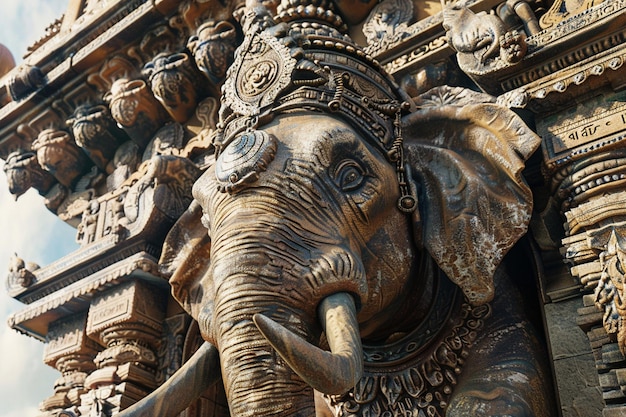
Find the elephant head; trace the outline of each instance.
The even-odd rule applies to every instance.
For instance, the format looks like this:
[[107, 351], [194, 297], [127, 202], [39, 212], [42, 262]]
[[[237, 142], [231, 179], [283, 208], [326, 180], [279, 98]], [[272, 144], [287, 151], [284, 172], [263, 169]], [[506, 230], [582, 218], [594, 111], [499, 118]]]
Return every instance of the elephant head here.
[[486, 303], [494, 296], [493, 274], [506, 253], [525, 231], [531, 211], [531, 195], [521, 176], [524, 160], [535, 150], [539, 140], [515, 114], [492, 103], [483, 95], [459, 89], [441, 88], [414, 103], [407, 99], [379, 67], [334, 28], [321, 23], [310, 25], [278, 23], [255, 22], [253, 16], [246, 16], [248, 31], [225, 84], [221, 113], [221, 129], [215, 141], [216, 158], [192, 188], [194, 201], [169, 234], [161, 260], [163, 271], [171, 276], [172, 294], [199, 323], [203, 338], [217, 348], [225, 390], [232, 416], [315, 416], [314, 390], [330, 395], [341, 394], [355, 386], [363, 373], [362, 342], [386, 340], [416, 329], [430, 310], [438, 277], [423, 265], [432, 257], [474, 306]]

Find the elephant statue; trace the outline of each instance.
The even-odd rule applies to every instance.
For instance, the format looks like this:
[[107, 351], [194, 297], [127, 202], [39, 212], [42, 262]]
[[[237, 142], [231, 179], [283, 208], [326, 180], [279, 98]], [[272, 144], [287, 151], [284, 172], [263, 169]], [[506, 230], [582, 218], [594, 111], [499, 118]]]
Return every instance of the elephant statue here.
[[332, 12], [332, 5], [305, 10], [291, 2], [281, 4], [275, 20], [253, 8], [242, 16], [246, 35], [224, 84], [219, 130], [215, 138], [215, 158], [193, 186], [193, 202], [169, 232], [160, 261], [163, 273], [169, 276], [173, 296], [198, 323], [205, 345], [179, 372], [147, 398], [119, 416], [175, 415], [211, 384], [223, 383], [230, 416], [545, 416], [553, 415], [549, 377], [542, 345], [524, 311], [524, 306], [505, 261], [506, 255], [527, 230], [532, 208], [532, 195], [522, 176], [525, 160], [538, 148], [539, 139], [514, 112], [497, 105], [490, 96], [460, 88], [440, 87], [414, 99], [407, 97], [377, 64], [340, 32], [340, 18]]

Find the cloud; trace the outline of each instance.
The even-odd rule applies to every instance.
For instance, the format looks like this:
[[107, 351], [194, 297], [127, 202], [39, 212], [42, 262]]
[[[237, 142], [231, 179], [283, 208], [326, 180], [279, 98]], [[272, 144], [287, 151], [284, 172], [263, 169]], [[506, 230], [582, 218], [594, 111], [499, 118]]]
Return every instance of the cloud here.
[[[46, 209], [41, 196], [34, 190], [29, 191], [16, 202], [9, 193], [4, 174], [0, 174], [0, 374], [0, 417], [33, 417], [38, 415], [39, 403], [53, 393], [53, 383], [61, 374], [43, 363], [43, 342], [21, 335], [7, 326], [6, 320], [10, 314], [25, 308], [23, 304], [7, 296], [5, 282], [9, 258], [14, 252], [27, 261], [35, 262], [43, 266], [74, 250], [77, 246], [74, 241], [75, 230], [64, 223]], [[2, 0], [0, 7], [0, 42], [9, 48], [18, 64], [28, 47], [44, 35], [46, 28], [64, 13], [69, 4], [69, 0]]]
[[2, 417], [22, 417], [35, 416], [39, 414], [38, 409], [37, 407], [26, 407], [22, 409], [10, 411], [11, 410], [3, 410], [3, 412]]
[[37, 415], [38, 404], [53, 393], [53, 383], [61, 374], [43, 363], [43, 343], [18, 333], [7, 326], [6, 321], [9, 314], [22, 310], [25, 306], [7, 296], [5, 288], [5, 282], [9, 258], [14, 252], [27, 261], [33, 261], [43, 266], [74, 250], [77, 246], [74, 240], [75, 230], [64, 223], [46, 209], [43, 203], [43, 198], [34, 190], [30, 190], [16, 202], [9, 193], [4, 172], [0, 176], [0, 230], [2, 234], [0, 241], [0, 306], [0, 376], [0, 392], [1, 416], [6, 417], [12, 416], [33, 417]]
[[3, 0], [0, 6], [0, 42], [6, 45], [12, 53], [16, 61], [19, 62], [29, 46], [44, 35], [46, 28], [58, 18], [62, 16], [69, 4], [69, 0]]
[[10, 329], [4, 323], [0, 331], [0, 355], [3, 359], [0, 363], [0, 375], [5, 376], [0, 383], [0, 395], [2, 407], [0, 414], [5, 417], [13, 415], [24, 417], [35, 417], [38, 413], [39, 403], [52, 394], [54, 381], [61, 376], [58, 372], [42, 363], [43, 347], [42, 343], [25, 337]]
[[[43, 363], [43, 343], [18, 333], [7, 326], [6, 320], [10, 314], [21, 310], [26, 307], [6, 294], [5, 283], [9, 257], [15, 252], [26, 261], [35, 262], [43, 266], [74, 250], [77, 246], [74, 240], [75, 230], [64, 223], [46, 209], [42, 198], [35, 190], [31, 190], [15, 202], [8, 190], [4, 174], [0, 174], [0, 374], [0, 417], [33, 417], [38, 415], [39, 403], [53, 393], [53, 383], [60, 375], [57, 371]], [[0, 7], [0, 42], [9, 48], [18, 64], [28, 47], [44, 35], [46, 28], [65, 13], [69, 0], [2, 0]]]

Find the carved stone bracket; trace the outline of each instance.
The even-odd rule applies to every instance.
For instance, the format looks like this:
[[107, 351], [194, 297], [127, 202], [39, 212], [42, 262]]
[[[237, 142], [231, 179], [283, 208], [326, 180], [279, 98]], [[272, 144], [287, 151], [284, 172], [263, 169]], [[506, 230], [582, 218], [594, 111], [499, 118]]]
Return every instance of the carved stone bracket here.
[[20, 100], [42, 87], [45, 83], [45, 77], [40, 68], [36, 66], [29, 65], [22, 65], [12, 77], [8, 85], [10, 94], [14, 101]]
[[188, 41], [187, 46], [193, 55], [198, 68], [213, 84], [218, 85], [222, 82], [226, 75], [226, 71], [231, 64], [234, 58], [234, 51], [237, 45], [237, 40], [236, 31], [234, 25], [227, 21], [220, 21], [208, 20], [197, 29], [196, 35], [192, 36]]
[[199, 100], [202, 96], [205, 89], [201, 84], [199, 75], [192, 60], [186, 53], [176, 53], [169, 55], [165, 53], [158, 55], [144, 67], [144, 73], [148, 78], [154, 95], [174, 120], [180, 123], [187, 121], [194, 111]]
[[443, 10], [443, 26], [447, 33], [448, 42], [457, 52], [457, 58], [461, 69], [467, 74], [474, 77], [497, 71], [501, 69], [515, 64], [522, 60], [527, 51], [526, 34], [518, 32], [507, 27], [502, 19], [498, 15], [482, 12], [476, 14], [467, 8], [448, 7]]
[[154, 97], [149, 87], [145, 81], [141, 79], [132, 79], [120, 78], [114, 82], [109, 93], [105, 98], [108, 102], [110, 107], [112, 116], [126, 132], [130, 138], [134, 141], [143, 149], [167, 118], [165, 111], [161, 105]]
[[27, 191], [31, 187], [36, 189], [40, 194], [44, 194], [50, 191], [56, 180], [49, 172], [42, 169], [38, 162], [36, 154], [28, 151], [17, 151], [10, 154], [5, 163], [3, 168], [7, 177], [9, 191], [14, 195], [16, 199]]

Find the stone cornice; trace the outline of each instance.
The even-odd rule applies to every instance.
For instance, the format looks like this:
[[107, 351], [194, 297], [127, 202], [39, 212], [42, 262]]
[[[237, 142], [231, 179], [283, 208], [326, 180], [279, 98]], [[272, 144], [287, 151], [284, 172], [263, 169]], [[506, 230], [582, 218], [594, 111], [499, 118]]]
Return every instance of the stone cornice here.
[[137, 30], [163, 20], [164, 13], [173, 11], [178, 2], [170, 0], [157, 2], [142, 0], [136, 0], [121, 9], [118, 6], [103, 10], [96, 14], [79, 18], [72, 26], [71, 32], [54, 36], [32, 54], [25, 62], [14, 69], [0, 80], [3, 84], [0, 88], [7, 95], [8, 84], [13, 77], [26, 66], [35, 66], [42, 70], [45, 80], [44, 85], [18, 101], [11, 101], [0, 108], [0, 158], [5, 159], [12, 150], [24, 146], [15, 142], [16, 138], [12, 133], [27, 115], [42, 111], [51, 105], [52, 101], [61, 97], [63, 87], [73, 83], [73, 79], [84, 80], [86, 70], [102, 62], [106, 57], [119, 50], [123, 44], [136, 38]]
[[87, 310], [94, 294], [126, 280], [137, 278], [142, 279], [161, 286], [166, 286], [167, 282], [159, 277], [157, 262], [153, 256], [145, 252], [140, 252], [107, 267], [46, 296], [31, 304], [25, 309], [10, 316], [8, 320], [9, 327], [28, 335], [44, 341], [48, 324], [62, 316], [66, 316]]

